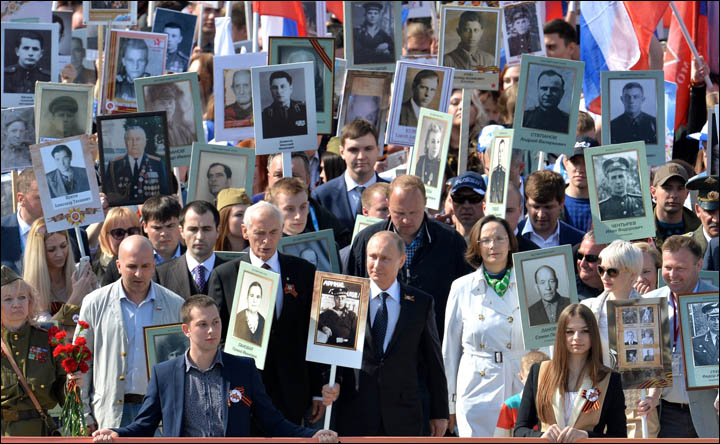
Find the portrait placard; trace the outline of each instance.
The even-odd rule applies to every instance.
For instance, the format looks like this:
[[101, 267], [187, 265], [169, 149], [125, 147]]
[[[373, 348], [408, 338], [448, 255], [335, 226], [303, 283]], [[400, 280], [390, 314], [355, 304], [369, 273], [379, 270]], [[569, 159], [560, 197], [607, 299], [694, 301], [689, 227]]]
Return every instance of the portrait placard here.
[[250, 67], [267, 65], [267, 53], [261, 52], [214, 57], [215, 134], [215, 141], [235, 141], [252, 138], [254, 133], [254, 126]]
[[602, 140], [611, 144], [615, 144], [644, 141], [648, 166], [664, 165], [665, 127], [664, 78], [663, 70], [655, 71], [601, 71], [602, 106]]
[[167, 115], [168, 133], [168, 139], [171, 167], [189, 166], [192, 145], [198, 142], [203, 143], [205, 139], [204, 135], [201, 100], [197, 73], [191, 72], [135, 79], [135, 83], [138, 111], [165, 111]]
[[[710, 270], [701, 270], [698, 274], [699, 280], [715, 287], [720, 287], [720, 275], [718, 272]], [[662, 269], [658, 269], [657, 288], [666, 287], [667, 285], [662, 275]]]
[[389, 108], [389, 100], [393, 76], [393, 72], [376, 72], [347, 69], [345, 75], [344, 88], [341, 101], [336, 135], [340, 137], [342, 128], [348, 123], [356, 119], [361, 118], [369, 121], [378, 129], [378, 141], [385, 141], [386, 119]]
[[150, 378], [153, 366], [157, 364], [183, 355], [190, 346], [190, 342], [188, 338], [183, 332], [181, 323], [143, 327], [145, 346], [145, 352], [147, 368], [147, 377]]
[[519, 298], [520, 314], [523, 330], [523, 337], [525, 349], [538, 348], [554, 344], [558, 319], [563, 309], [571, 304], [578, 303], [578, 299], [575, 281], [575, 269], [571, 245], [562, 246], [516, 253], [512, 254]]
[[137, 1], [83, 1], [83, 24], [107, 25], [109, 22], [113, 25], [135, 25], [137, 22]]
[[607, 300], [608, 347], [613, 370], [621, 372], [623, 389], [635, 389], [659, 387], [666, 387], [672, 385], [672, 378], [667, 377], [673, 373], [672, 364], [667, 302], [667, 298], [642, 298], [622, 300]]
[[718, 114], [718, 104], [713, 107], [708, 109], [708, 130], [707, 141], [705, 141], [705, 146], [707, 167], [709, 174], [717, 176], [720, 172], [720, 154], [719, 137], [720, 131], [718, 128], [720, 117]]
[[306, 260], [315, 266], [318, 271], [322, 271], [334, 273], [340, 273], [340, 268], [339, 259], [332, 229], [322, 230], [290, 236], [282, 237], [278, 243], [277, 249], [280, 253], [292, 255]]
[[251, 68], [254, 125], [255, 147], [257, 155], [299, 151], [303, 151], [309, 146], [317, 146], [317, 127], [314, 79], [314, 68], [312, 62], [301, 62], [288, 64], [256, 67]]
[[400, 61], [395, 72], [393, 96], [388, 121], [388, 130], [386, 136], [386, 144], [410, 146], [415, 139], [420, 117], [420, 110], [423, 108], [444, 113], [448, 108], [453, 82], [454, 68], [440, 67], [409, 62]]
[[306, 360], [321, 363], [359, 369], [361, 365], [365, 339], [365, 330], [368, 324], [367, 319], [370, 290], [370, 283], [369, 279], [317, 271], [315, 276], [310, 323], [307, 346]]
[[502, 34], [504, 37], [503, 42], [508, 66], [520, 64], [523, 55], [546, 56], [542, 17], [546, 14], [539, 12], [542, 5], [536, 2], [519, 2], [503, 6]]
[[[95, 85], [97, 81], [97, 75], [94, 62], [97, 58], [97, 50], [91, 50], [89, 47], [90, 40], [94, 42], [97, 47], [97, 37], [92, 38], [88, 36], [90, 30], [87, 28], [78, 29], [72, 30], [70, 63], [74, 71], [71, 83], [78, 84], [86, 84]], [[91, 25], [94, 29], [98, 26]]]
[[36, 140], [41, 142], [92, 133], [93, 93], [93, 85], [42, 82], [38, 82], [36, 86], [35, 99], [36, 127]]
[[72, 22], [73, 10], [52, 10], [52, 23], [59, 23], [59, 45], [58, 49], [59, 59], [59, 67], [62, 72], [63, 63], [61, 62], [69, 60], [71, 52]]
[[501, 36], [500, 32], [501, 20], [501, 8], [473, 7], [463, 7], [443, 5], [440, 12], [441, 16], [439, 38], [438, 65], [455, 68], [453, 88], [470, 88], [486, 90], [498, 90], [500, 86], [499, 72]]
[[0, 111], [2, 124], [1, 143], [2, 172], [13, 170], [20, 170], [32, 167], [32, 161], [30, 155], [29, 146], [35, 143], [35, 129], [34, 106], [27, 106], [25, 107], [4, 108]]
[[345, 81], [345, 77], [347, 68], [347, 64], [346, 59], [336, 58], [334, 68], [334, 83], [333, 106], [333, 118], [339, 118], [340, 112], [340, 103], [343, 93]]
[[246, 254], [240, 251], [219, 251], [215, 251], [216, 256], [227, 262], [231, 261], [240, 257], [244, 254]]
[[334, 62], [335, 42], [333, 38], [273, 37], [269, 37], [268, 65], [273, 65], [312, 61], [314, 69], [314, 85], [316, 110], [317, 128], [318, 134], [330, 134], [332, 127], [332, 108], [334, 87]]
[[165, 71], [169, 73], [179, 73], [186, 72], [189, 66], [189, 59], [192, 51], [198, 20], [197, 15], [162, 8], [155, 9], [155, 16], [153, 24], [152, 32], [157, 33], [163, 33], [168, 35], [165, 65]]
[[383, 71], [392, 72], [395, 68], [396, 61], [400, 60], [402, 48], [402, 10], [400, 2], [384, 1], [375, 2], [353, 1], [347, 1], [343, 3], [344, 24], [344, 50], [348, 69], [361, 69], [373, 71]]
[[441, 196], [444, 186], [444, 177], [452, 125], [453, 116], [447, 113], [421, 108], [414, 145], [412, 150], [409, 170], [409, 174], [419, 177], [425, 185], [426, 195], [426, 208], [438, 210], [442, 202]]
[[678, 295], [680, 323], [683, 345], [683, 358], [685, 370], [685, 379], [687, 390], [718, 389], [720, 376], [718, 354], [719, 300], [717, 291], [714, 292]]
[[493, 131], [493, 139], [491, 144], [490, 159], [490, 171], [485, 199], [486, 206], [485, 215], [492, 215], [504, 219], [506, 218], [506, 199], [508, 191], [509, 175], [512, 157], [512, 145], [513, 129], [502, 129]]
[[71, 229], [103, 221], [104, 217], [94, 165], [94, 161], [89, 149], [87, 135], [81, 135], [29, 146], [44, 216], [48, 233]]
[[241, 261], [239, 267], [229, 324], [224, 349], [225, 353], [253, 358], [258, 369], [262, 370], [264, 367], [269, 337], [274, 315], [276, 295], [280, 284], [280, 275], [269, 270], [254, 266], [249, 263]]
[[583, 151], [586, 167], [594, 231], [597, 242], [608, 243], [616, 239], [631, 240], [656, 236], [649, 182], [649, 168], [646, 160], [644, 142], [633, 142], [622, 144], [588, 148]]
[[254, 149], [210, 144], [203, 144], [195, 142], [193, 146], [189, 172], [189, 182], [187, 192], [188, 203], [195, 200], [204, 200], [212, 203], [216, 201], [218, 193], [223, 189], [230, 188], [243, 188], [247, 190], [252, 190], [255, 167], [255, 153]]
[[303, 1], [301, 2], [306, 21], [306, 32], [309, 37], [324, 37], [327, 33], [326, 19], [327, 21], [326, 2], [324, 1]]
[[97, 116], [99, 155], [102, 177], [103, 191], [106, 195], [111, 206], [141, 205], [149, 198], [156, 195], [169, 195], [172, 187], [167, 128], [165, 111]]
[[553, 58], [524, 55], [522, 58], [518, 92], [513, 125], [514, 130], [513, 149], [521, 149], [565, 154], [571, 156], [574, 149], [582, 83], [584, 72], [584, 62]]
[[110, 114], [135, 112], [137, 108], [134, 81], [139, 78], [164, 75], [168, 35], [163, 33], [155, 33], [109, 29], [105, 46], [105, 55], [101, 93], [101, 97], [98, 114]]
[[14, 172], [5, 172], [0, 175], [0, 217], [4, 217], [15, 212], [13, 194], [13, 182], [12, 178]]
[[52, 23], [52, 2], [42, 1], [2, 1], [1, 12], [2, 22], [44, 23]]
[[2, 22], [0, 29], [1, 38], [3, 43], [0, 55], [0, 64], [3, 68], [0, 81], [1, 98], [3, 107], [29, 106], [34, 104], [35, 82], [49, 82], [59, 78], [58, 56], [59, 44], [59, 25], [55, 23], [16, 23]]
[[362, 215], [357, 215], [355, 221], [354, 227], [352, 235], [352, 240], [353, 242], [357, 234], [366, 228], [376, 223], [384, 221], [385, 219], [374, 217]]

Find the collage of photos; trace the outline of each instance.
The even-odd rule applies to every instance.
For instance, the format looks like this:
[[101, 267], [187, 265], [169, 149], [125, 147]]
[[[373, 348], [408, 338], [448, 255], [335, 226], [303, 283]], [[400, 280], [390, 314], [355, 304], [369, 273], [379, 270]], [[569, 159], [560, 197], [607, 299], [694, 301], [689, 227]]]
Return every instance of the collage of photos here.
[[658, 322], [658, 316], [655, 305], [637, 305], [626, 307], [617, 307], [618, 335], [617, 341], [618, 361], [620, 370], [631, 369], [639, 367], [652, 367], [661, 365], [661, 359]]

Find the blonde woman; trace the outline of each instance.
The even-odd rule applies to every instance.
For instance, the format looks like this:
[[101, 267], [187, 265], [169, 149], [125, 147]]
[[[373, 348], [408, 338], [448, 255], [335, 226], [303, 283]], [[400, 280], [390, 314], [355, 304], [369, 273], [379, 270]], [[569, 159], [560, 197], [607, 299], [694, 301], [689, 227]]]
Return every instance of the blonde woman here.
[[118, 248], [120, 244], [125, 237], [141, 233], [140, 226], [140, 222], [136, 213], [127, 207], [114, 207], [108, 211], [99, 235], [100, 248], [93, 259], [94, 271], [98, 279], [102, 279], [106, 272], [109, 264], [117, 259]]

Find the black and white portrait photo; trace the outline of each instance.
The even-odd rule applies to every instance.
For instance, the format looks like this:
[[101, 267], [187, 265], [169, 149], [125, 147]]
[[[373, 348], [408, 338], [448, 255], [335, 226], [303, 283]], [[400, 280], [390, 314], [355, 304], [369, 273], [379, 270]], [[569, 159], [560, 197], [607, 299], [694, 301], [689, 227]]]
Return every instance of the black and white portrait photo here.
[[627, 345], [638, 345], [637, 330], [631, 329], [629, 330], [625, 330], [624, 333], [624, 344]]
[[153, 337], [155, 351], [156, 363], [163, 362], [174, 358], [183, 355], [189, 346], [189, 339], [183, 334], [175, 334], [172, 333], [168, 334], [157, 335]]
[[563, 309], [571, 304], [570, 280], [568, 274], [567, 258], [565, 253], [561, 253], [532, 259], [521, 260], [519, 268], [522, 274], [517, 278], [522, 280], [525, 291], [525, 305], [530, 326], [535, 326], [556, 323]]
[[600, 217], [601, 221], [639, 217], [645, 216], [640, 173], [638, 166], [638, 152], [633, 150], [619, 153], [593, 156], [593, 164]]
[[[314, 70], [314, 82], [316, 107], [317, 113], [322, 113], [325, 109], [324, 90], [325, 82], [331, 82], [332, 74], [325, 64], [321, 55], [317, 53], [315, 49], [311, 47], [291, 46], [285, 46], [278, 44], [278, 58], [279, 64], [295, 63], [302, 62], [312, 62]], [[329, 58], [332, 56], [327, 54], [325, 55]]]
[[120, 53], [117, 73], [115, 83], [115, 97], [128, 101], [135, 101], [136, 97], [135, 93], [134, 82], [136, 78], [146, 77], [164, 74], [156, 71], [150, 63], [148, 43], [143, 39], [120, 38]]
[[520, 3], [522, 4], [510, 5], [503, 8], [505, 27], [505, 34], [507, 40], [506, 49], [509, 57], [517, 57], [523, 54], [534, 53], [541, 51], [542, 47], [541, 39], [543, 38], [540, 28], [535, 6], [534, 3]]
[[[58, 72], [52, 68], [58, 54], [57, 39], [57, 25], [24, 24], [16, 23], [2, 23], [3, 57], [3, 93], [18, 94], [34, 94], [36, 82], [50, 82], [53, 78], [53, 72]], [[3, 107], [13, 105], [12, 103], [4, 103]], [[55, 27], [54, 31], [49, 28]], [[21, 26], [27, 28], [22, 30]]]
[[72, 26], [72, 19], [73, 11], [52, 11], [52, 22], [58, 24], [59, 28], [59, 35], [58, 54], [61, 56], [69, 56], [71, 52]]
[[114, 24], [132, 25], [137, 22], [137, 2], [131, 1], [91, 1], [84, 4], [83, 13], [83, 23], [92, 24], [106, 24], [110, 22]]
[[193, 92], [190, 80], [182, 80], [174, 82], [149, 84], [143, 85], [145, 111], [165, 111], [167, 116], [169, 147], [186, 146], [198, 141], [198, 135], [196, 129], [196, 119], [195, 112], [196, 108], [193, 102]]
[[641, 315], [640, 316], [641, 319], [640, 322], [646, 324], [655, 322], [654, 321], [654, 311], [653, 307], [642, 307], [640, 310]]
[[194, 37], [197, 24], [197, 16], [172, 10], [161, 8], [156, 9], [152, 31], [158, 33], [163, 33], [168, 35], [167, 44], [167, 50], [165, 62], [165, 71], [169, 73], [177, 73], [186, 72], [188, 68], [190, 55], [192, 51]]
[[629, 363], [634, 363], [638, 362], [638, 359], [637, 350], [633, 349], [634, 350], [626, 350], [626, 362]]
[[[567, 69], [532, 63], [528, 67], [525, 100], [523, 110], [522, 127], [567, 134], [570, 130], [570, 107], [575, 79], [575, 70]], [[573, 126], [572, 131], [576, 131]]]
[[646, 362], [650, 362], [654, 361], [655, 358], [654, 349], [650, 348], [641, 349], [643, 350], [643, 361]]
[[629, 325], [638, 323], [638, 312], [636, 308], [632, 307], [628, 308], [621, 308], [622, 324]]
[[435, 110], [439, 110], [440, 94], [440, 89], [442, 85], [440, 77], [443, 73], [428, 69], [408, 68], [405, 80], [405, 91], [402, 104], [400, 111], [399, 126], [405, 126], [416, 127], [418, 123], [420, 108], [427, 108]]
[[88, 28], [73, 30], [72, 35], [71, 44], [70, 63], [74, 71], [71, 82], [77, 84], [89, 84], [94, 85], [97, 80], [97, 75], [93, 61], [87, 59], [87, 40]]
[[378, 2], [350, 2], [352, 10], [352, 36], [353, 64], [359, 65], [392, 63], [396, 62], [394, 34], [393, 28], [395, 24], [394, 9], [393, 2], [385, 1]]
[[440, 180], [444, 174], [444, 170], [441, 170], [442, 166], [442, 161], [443, 143], [447, 129], [444, 122], [436, 119], [428, 118], [423, 119], [423, 126], [420, 128], [421, 134], [420, 138], [422, 145], [415, 148], [420, 150], [414, 170], [416, 176], [420, 178], [427, 187], [437, 188]]
[[696, 366], [700, 366], [711, 365], [717, 367], [718, 363], [718, 339], [719, 317], [720, 310], [717, 302], [707, 302], [705, 303], [699, 303], [689, 304], [692, 315], [692, 324], [694, 335], [692, 339], [693, 359]]
[[346, 117], [346, 121], [350, 122], [356, 119], [363, 119], [369, 121], [377, 128], [379, 123], [381, 97], [369, 95], [354, 94], [350, 94], [348, 98]]
[[230, 128], [247, 127], [252, 125], [253, 121], [252, 117], [252, 96], [251, 75], [249, 69], [228, 69], [222, 74], [225, 81], [225, 90], [226, 104], [224, 110], [224, 128]]
[[646, 145], [654, 145], [658, 143], [657, 100], [656, 94], [657, 88], [655, 78], [647, 79], [609, 79], [610, 123], [610, 143], [615, 144], [638, 141], [644, 141]]
[[262, 112], [262, 137], [266, 139], [302, 135], [308, 134], [308, 121], [304, 73], [302, 69], [288, 69], [261, 73], [259, 77], [260, 81], [259, 87], [261, 92], [260, 100], [263, 107]]
[[39, 98], [40, 114], [43, 118], [38, 121], [38, 140], [41, 141], [48, 138], [55, 139], [70, 137], [90, 132], [92, 122], [88, 117], [92, 110], [89, 106], [92, 102], [92, 90], [89, 86], [81, 85], [73, 86], [53, 87], [42, 85], [40, 91]]
[[253, 151], [248, 149], [221, 150], [226, 147], [213, 149], [213, 145], [196, 145], [193, 150], [195, 155], [199, 158], [196, 169], [192, 163], [190, 172], [193, 177], [188, 188], [189, 195], [195, 200], [204, 200], [210, 202], [215, 202], [220, 191], [227, 188], [248, 188], [248, 174], [252, 185], [253, 164], [250, 157], [254, 157]]
[[489, 202], [492, 203], [500, 203], [504, 202], [505, 196], [505, 180], [508, 173], [504, 165], [506, 159], [510, 152], [509, 138], [497, 138], [496, 142], [493, 149], [492, 157], [494, 161], [492, 162], [490, 170], [490, 179]]
[[336, 286], [327, 287], [328, 280], [323, 287], [323, 293], [321, 301], [321, 311], [318, 318], [317, 331], [317, 342], [331, 346], [355, 349], [356, 345], [359, 301], [358, 289], [349, 290], [346, 286], [356, 287], [360, 286], [339, 282], [333, 282]]
[[642, 329], [641, 332], [642, 335], [640, 341], [642, 345], [650, 345], [654, 344], [654, 330], [650, 328], [646, 328], [648, 329]]
[[245, 297], [245, 304], [239, 305], [239, 307], [244, 305], [244, 308], [237, 312], [233, 334], [235, 337], [252, 343], [258, 346], [262, 345], [262, 340], [265, 327], [265, 318], [261, 312], [264, 295], [263, 292], [263, 287], [258, 281], [249, 283]]
[[290, 236], [283, 238], [284, 240], [278, 246], [278, 251], [287, 254], [299, 257], [306, 260], [314, 265], [318, 271], [336, 272], [339, 270], [334, 270], [330, 258], [330, 249], [327, 240], [313, 240], [294, 243], [294, 236]]
[[464, 70], [474, 70], [498, 66], [496, 54], [499, 19], [499, 14], [495, 11], [488, 11], [457, 8], [446, 8], [445, 17], [442, 65]]
[[88, 178], [88, 170], [86, 169], [81, 147], [77, 144], [74, 151], [70, 146], [64, 144], [46, 147], [41, 150], [44, 158], [49, 151], [52, 161], [44, 161], [43, 163], [47, 172], [46, 177], [51, 199], [57, 198], [90, 191], [90, 186]]
[[6, 108], [1, 110], [2, 120], [1, 146], [2, 171], [19, 170], [32, 167], [32, 162], [29, 149], [29, 145], [35, 143], [34, 111], [34, 107], [28, 106], [29, 107]]

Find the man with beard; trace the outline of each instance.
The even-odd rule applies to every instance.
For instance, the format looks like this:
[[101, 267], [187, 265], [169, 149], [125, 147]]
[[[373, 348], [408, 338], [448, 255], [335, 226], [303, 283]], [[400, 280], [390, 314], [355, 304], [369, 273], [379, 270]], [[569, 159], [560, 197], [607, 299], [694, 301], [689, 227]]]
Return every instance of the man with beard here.
[[695, 205], [695, 212], [701, 221], [701, 225], [694, 231], [685, 235], [690, 236], [701, 246], [703, 256], [707, 250], [708, 244], [711, 239], [717, 238], [720, 233], [720, 211], [718, 185], [718, 176], [697, 176], [689, 180], [686, 186], [688, 190], [699, 190], [697, 201]]
[[145, 71], [148, 61], [148, 47], [146, 42], [141, 39], [128, 39], [121, 60], [121, 64], [123, 68], [123, 73], [119, 73], [116, 77], [115, 90], [115, 97], [123, 100], [135, 102], [136, 98], [134, 84], [134, 80], [137, 78], [150, 76], [151, 74]]
[[21, 93], [30, 94], [34, 92], [36, 81], [50, 82], [50, 71], [38, 65], [44, 54], [44, 42], [42, 37], [37, 32], [24, 30], [20, 32], [15, 39], [15, 53], [18, 59], [16, 64], [8, 66], [4, 69], [4, 92], [9, 93]]
[[527, 128], [531, 128], [562, 133], [568, 133], [569, 129], [569, 114], [559, 109], [558, 106], [564, 95], [565, 81], [557, 71], [548, 69], [541, 72], [537, 81], [537, 98], [538, 106], [532, 109], [526, 110], [523, 115], [522, 127]]
[[320, 315], [318, 321], [318, 331], [324, 333], [327, 337], [326, 345], [330, 345], [351, 348], [355, 348], [355, 339], [357, 319], [357, 315], [350, 309], [346, 306], [347, 290], [343, 288], [330, 288], [329, 293], [333, 296], [334, 302], [334, 307], [324, 310]]
[[165, 67], [167, 72], [179, 73], [187, 71], [189, 58], [186, 54], [182, 53], [179, 49], [179, 45], [182, 43], [183, 39], [182, 29], [180, 25], [174, 22], [169, 22], [165, 24], [162, 32], [168, 35], [166, 62]]
[[487, 24], [483, 20], [483, 15], [477, 13], [473, 11], [465, 11], [460, 16], [457, 30], [460, 40], [455, 50], [446, 54], [443, 60], [443, 65], [460, 69], [474, 69], [477, 67], [487, 67], [495, 65], [495, 56], [481, 49], [480, 44]]
[[603, 170], [608, 182], [610, 190], [610, 196], [600, 202], [599, 205], [600, 216], [602, 221], [617, 219], [622, 219], [632, 217], [641, 217], [645, 215], [642, 197], [641, 195], [629, 193], [627, 189], [629, 163], [627, 159], [620, 157], [605, 160], [603, 163]]
[[558, 280], [554, 269], [548, 266], [543, 265], [536, 270], [535, 275], [535, 285], [537, 293], [541, 299], [532, 305], [528, 309], [530, 325], [533, 326], [557, 322], [559, 316], [565, 307], [569, 306], [571, 302], [569, 298], [561, 296], [557, 291], [558, 285]]
[[412, 83], [412, 97], [402, 103], [399, 125], [404, 126], [417, 127], [419, 114], [422, 107], [429, 108], [430, 104], [433, 100], [437, 91], [439, 80], [438, 75], [435, 71], [427, 70], [423, 70], [417, 73]]
[[78, 103], [74, 98], [67, 96], [61, 96], [53, 99], [49, 106], [49, 110], [51, 117], [46, 131], [41, 132], [41, 137], [60, 138], [71, 137], [85, 133], [78, 125], [77, 121]]
[[656, 235], [653, 240], [657, 247], [661, 248], [665, 239], [676, 234], [683, 234], [694, 231], [702, 225], [700, 219], [691, 211], [683, 206], [689, 192], [686, 186], [688, 179], [686, 169], [676, 163], [668, 162], [655, 172], [653, 183], [650, 188], [652, 196], [656, 203], [654, 210], [655, 218]]
[[416, 165], [415, 174], [422, 179], [423, 183], [427, 186], [435, 188], [438, 186], [438, 181], [442, 172], [440, 171], [443, 133], [442, 128], [436, 123], [430, 123], [425, 140], [425, 153], [419, 157]]
[[250, 126], [252, 123], [252, 95], [251, 79], [249, 70], [237, 70], [233, 75], [231, 87], [233, 93], [235, 97], [235, 101], [231, 104], [226, 106], [224, 110], [225, 114], [225, 128], [232, 128]]
[[642, 111], [642, 106], [645, 100], [643, 86], [636, 82], [629, 82], [623, 86], [622, 90], [621, 101], [624, 107], [624, 113], [617, 117], [611, 121], [611, 143], [614, 144], [637, 141], [643, 141], [647, 144], [657, 144], [657, 131], [656, 118]]
[[231, 184], [232, 170], [227, 165], [217, 162], [210, 165], [207, 172], [208, 188], [213, 197], [217, 198], [218, 193], [223, 189], [230, 188]]
[[379, 25], [381, 14], [383, 7], [381, 3], [377, 2], [362, 3], [362, 6], [365, 10], [365, 19], [362, 25], [353, 29], [354, 64], [395, 63], [395, 57], [394, 44], [392, 38]]
[[21, 117], [17, 116], [9, 120], [5, 127], [6, 139], [2, 149], [2, 158], [3, 170], [8, 169], [27, 168], [31, 166], [32, 162], [29, 151], [29, 144], [27, 128], [27, 123]]

